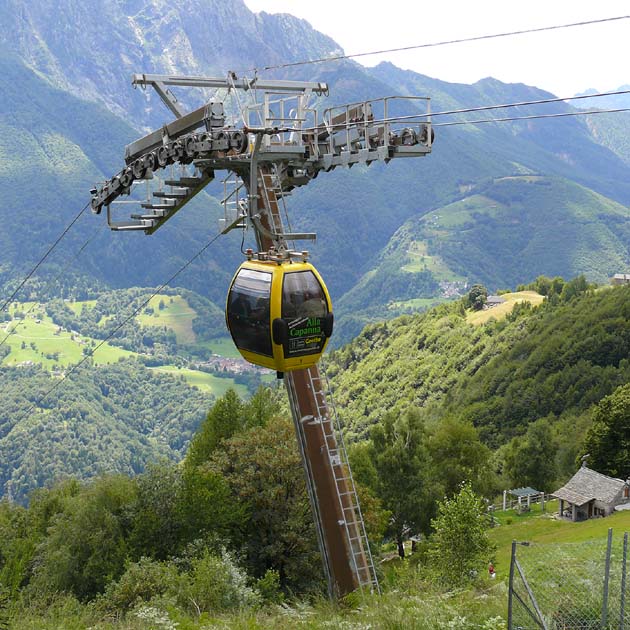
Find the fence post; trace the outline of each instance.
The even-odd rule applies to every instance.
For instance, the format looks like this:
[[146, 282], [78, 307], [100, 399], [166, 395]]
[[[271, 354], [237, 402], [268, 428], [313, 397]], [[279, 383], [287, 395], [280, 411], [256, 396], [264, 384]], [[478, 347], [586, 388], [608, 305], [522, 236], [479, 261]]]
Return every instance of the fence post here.
[[628, 533], [624, 532], [623, 549], [622, 566], [621, 589], [620, 618], [619, 630], [625, 630], [625, 606], [626, 584], [627, 559], [628, 537]]
[[508, 608], [508, 630], [512, 630], [513, 598], [514, 575], [514, 571], [516, 558], [516, 548], [517, 542], [513, 539], [512, 544], [509, 578]]
[[613, 530], [609, 527], [608, 533], [607, 550], [606, 555], [605, 570], [603, 594], [601, 624], [601, 629], [604, 630], [606, 629], [608, 609], [609, 582], [610, 574], [611, 555], [612, 543], [612, 536]]

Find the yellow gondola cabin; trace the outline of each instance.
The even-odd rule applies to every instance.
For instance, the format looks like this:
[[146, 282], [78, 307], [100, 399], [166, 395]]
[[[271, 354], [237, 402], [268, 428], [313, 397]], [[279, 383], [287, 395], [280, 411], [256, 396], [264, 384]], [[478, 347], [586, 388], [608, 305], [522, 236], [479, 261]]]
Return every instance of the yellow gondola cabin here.
[[242, 264], [233, 278], [228, 295], [226, 310], [226, 322], [235, 345], [243, 357], [249, 362], [276, 370], [280, 377], [283, 372], [310, 367], [318, 362], [332, 333], [333, 325], [332, 303], [324, 282], [315, 268], [309, 262], [277, 258], [272, 260], [264, 254], [259, 254], [257, 260], [250, 255], [250, 259]]

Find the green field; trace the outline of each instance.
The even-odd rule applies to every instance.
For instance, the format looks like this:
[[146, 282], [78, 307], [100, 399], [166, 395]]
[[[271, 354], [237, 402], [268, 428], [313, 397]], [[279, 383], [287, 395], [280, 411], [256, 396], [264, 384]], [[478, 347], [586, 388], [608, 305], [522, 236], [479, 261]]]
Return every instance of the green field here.
[[226, 358], [238, 358], [241, 356], [230, 337], [222, 337], [198, 344], [209, 350], [213, 353]]
[[495, 200], [483, 195], [476, 194], [461, 200], [440, 208], [438, 212], [427, 215], [426, 222], [438, 229], [451, 229], [465, 226], [466, 224], [474, 221], [474, 214], [479, 213], [490, 216], [498, 216], [500, 212], [504, 209], [504, 206]]
[[202, 391], [207, 392], [219, 397], [224, 395], [229, 388], [233, 388], [242, 399], [250, 396], [246, 386], [237, 383], [231, 378], [218, 377], [214, 375], [199, 371], [185, 368], [178, 368], [172, 365], [158, 367], [150, 368], [157, 371], [170, 374], [176, 376], [183, 376], [186, 381], [189, 385], [198, 387]]
[[439, 256], [429, 255], [426, 241], [412, 241], [409, 246], [406, 252], [409, 262], [400, 269], [405, 272], [416, 273], [426, 271], [431, 272], [438, 281], [463, 281], [466, 279], [454, 273]]
[[[617, 512], [610, 517], [593, 519], [577, 523], [556, 519], [557, 507], [557, 501], [547, 503], [547, 512], [541, 516], [537, 505], [531, 513], [520, 516], [511, 511], [504, 513], [497, 512], [495, 516], [504, 523], [490, 530], [490, 537], [497, 546], [496, 563], [497, 569], [505, 575], [509, 570], [512, 540], [543, 543], [572, 543], [590, 540], [605, 540], [609, 528], [613, 528], [617, 535], [630, 530], [630, 511]], [[511, 517], [512, 523], [506, 523]]]
[[[51, 319], [40, 312], [32, 312], [24, 320], [15, 319], [1, 327], [4, 336], [8, 331], [13, 331], [5, 342], [11, 349], [11, 353], [3, 359], [2, 365], [11, 366], [28, 363], [40, 364], [47, 369], [65, 366], [76, 363], [84, 357], [84, 349], [92, 349], [100, 342], [61, 330], [53, 323]], [[116, 362], [123, 357], [131, 356], [135, 353], [104, 343], [94, 355], [94, 363], [99, 364], [104, 364]], [[24, 312], [28, 311], [30, 307], [27, 303], [19, 305]]]
[[409, 300], [403, 301], [392, 302], [387, 305], [388, 310], [396, 310], [410, 308], [416, 310], [426, 309], [448, 300], [440, 297], [432, 297], [430, 298], [414, 298]]
[[[144, 312], [140, 313], [136, 318], [139, 323], [146, 326], [165, 326], [174, 331], [178, 344], [193, 344], [197, 339], [192, 327], [192, 323], [197, 313], [191, 308], [186, 300], [180, 296], [170, 296], [162, 294], [153, 296], [146, 307], [154, 310], [152, 314]], [[160, 302], [164, 308], [160, 310]]]

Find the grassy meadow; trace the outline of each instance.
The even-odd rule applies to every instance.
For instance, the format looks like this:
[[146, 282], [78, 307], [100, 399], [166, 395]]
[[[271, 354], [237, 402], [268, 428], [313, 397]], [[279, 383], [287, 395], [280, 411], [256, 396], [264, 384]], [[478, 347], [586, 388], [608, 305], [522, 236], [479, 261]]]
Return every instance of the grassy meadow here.
[[60, 598], [58, 605], [49, 609], [45, 620], [37, 610], [20, 619], [20, 630], [55, 630], [64, 627], [98, 630], [145, 630], [151, 628], [172, 628], [194, 630], [217, 628], [228, 630], [254, 630], [276, 628], [368, 630], [507, 630], [507, 612], [509, 564], [512, 540], [546, 543], [566, 543], [586, 541], [605, 541], [608, 529], [612, 526], [618, 535], [630, 528], [630, 512], [621, 512], [610, 517], [577, 523], [555, 520], [552, 515], [557, 508], [556, 502], [548, 502], [546, 514], [541, 514], [539, 506], [532, 506], [532, 511], [521, 515], [511, 511], [495, 513], [501, 524], [490, 531], [490, 536], [497, 546], [496, 563], [497, 579], [490, 580], [484, 567], [480, 567], [479, 576], [474, 584], [466, 588], [446, 590], [436, 585], [416, 556], [412, 555], [402, 562], [397, 558], [380, 564], [380, 583], [383, 594], [355, 593], [336, 605], [322, 598], [309, 603], [288, 600], [280, 605], [269, 604], [258, 609], [232, 613], [214, 614], [204, 613], [193, 619], [166, 601], [157, 600], [149, 604], [139, 605], [128, 613], [124, 620], [114, 620], [99, 612], [97, 607], [81, 607], [73, 598]]
[[[40, 311], [34, 310], [23, 319], [14, 318], [0, 327], [3, 337], [10, 333], [5, 342], [12, 351], [2, 360], [2, 365], [11, 366], [29, 363], [41, 363], [44, 368], [50, 370], [56, 367], [64, 367], [76, 363], [82, 359], [85, 348], [92, 349], [100, 341], [62, 330], [46, 315]], [[113, 363], [124, 357], [131, 356], [135, 353], [104, 343], [93, 357], [96, 364], [106, 364]], [[21, 303], [18, 309], [24, 312], [29, 311], [33, 303]], [[15, 315], [17, 308], [14, 304], [8, 313]]]
[[513, 309], [516, 304], [524, 302], [528, 302], [533, 306], [537, 306], [542, 303], [545, 297], [533, 291], [520, 291], [502, 294], [501, 297], [505, 299], [505, 302], [487, 310], [475, 311], [470, 312], [467, 316], [467, 320], [470, 324], [477, 325], [481, 325], [486, 323], [491, 319], [500, 320], [506, 317]]
[[439, 255], [430, 255], [428, 249], [428, 245], [426, 241], [412, 241], [409, 245], [406, 253], [409, 260], [400, 270], [411, 273], [415, 273], [423, 271], [430, 271], [438, 281], [465, 281], [465, 278], [454, 273]]
[[189, 385], [197, 387], [202, 391], [213, 394], [217, 397], [223, 396], [230, 388], [234, 389], [239, 396], [243, 398], [248, 397], [248, 391], [246, 385], [238, 384], [232, 378], [224, 377], [218, 377], [212, 374], [196, 370], [185, 368], [179, 368], [173, 365], [163, 365], [165, 366], [154, 367], [150, 369], [163, 373], [171, 374], [175, 376], [182, 376]]
[[[196, 340], [196, 336], [193, 330], [192, 325], [193, 320], [196, 316], [196, 312], [192, 309], [186, 300], [180, 296], [172, 296], [159, 294], [151, 298], [146, 308], [153, 310], [152, 314], [147, 313], [146, 309], [136, 317], [137, 321], [141, 324], [147, 326], [164, 326], [174, 331], [178, 344], [193, 344]], [[159, 308], [162, 303], [162, 309]]]

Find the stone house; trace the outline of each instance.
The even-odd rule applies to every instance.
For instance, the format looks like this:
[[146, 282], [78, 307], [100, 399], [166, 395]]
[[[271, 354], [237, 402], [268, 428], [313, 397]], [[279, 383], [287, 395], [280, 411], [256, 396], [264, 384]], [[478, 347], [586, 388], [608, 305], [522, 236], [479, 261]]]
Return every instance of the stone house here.
[[507, 300], [501, 296], [495, 295], [488, 295], [486, 302], [484, 305], [484, 309], [490, 309], [503, 303]]
[[559, 515], [574, 521], [581, 521], [596, 517], [608, 516], [614, 512], [616, 507], [630, 502], [630, 480], [623, 480], [606, 476], [583, 465], [563, 487], [551, 494], [559, 500]]

